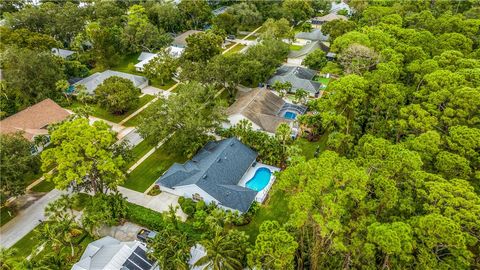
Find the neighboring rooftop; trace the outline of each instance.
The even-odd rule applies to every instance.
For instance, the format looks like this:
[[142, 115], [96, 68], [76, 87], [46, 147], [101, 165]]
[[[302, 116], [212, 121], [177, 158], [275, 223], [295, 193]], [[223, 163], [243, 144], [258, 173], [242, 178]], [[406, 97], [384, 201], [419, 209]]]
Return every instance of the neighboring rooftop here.
[[342, 1], [342, 2], [339, 3], [333, 2], [332, 3], [330, 11], [330, 13], [338, 13], [338, 11], [343, 10], [347, 10], [348, 15], [350, 15], [352, 14], [352, 10], [349, 5]]
[[23, 132], [23, 136], [32, 142], [35, 135], [44, 135], [48, 134], [47, 126], [65, 120], [70, 114], [51, 99], [46, 99], [44, 100], [0, 121], [0, 130], [2, 134], [10, 134], [18, 132]]
[[228, 6], [224, 6], [220, 7], [212, 11], [213, 15], [216, 16], [220, 15], [221, 14], [225, 13], [228, 8]]
[[327, 41], [329, 37], [327, 36], [329, 35], [324, 35], [320, 29], [314, 29], [310, 32], [300, 32], [295, 35], [295, 38], [300, 39], [308, 40], [313, 41]]
[[[140, 71], [143, 71], [144, 66], [148, 63], [155, 57], [159, 54], [157, 54], [148, 52], [142, 52], [138, 58], [137, 60], [141, 62], [135, 64], [135, 68]], [[184, 50], [184, 48], [177, 47], [173, 46], [170, 46], [166, 49], [172, 57], [177, 58], [181, 56]]]
[[277, 81], [284, 83], [285, 82], [290, 82], [292, 85], [291, 91], [295, 92], [299, 89], [304, 89], [312, 95], [318, 94], [321, 83], [312, 80], [315, 76], [317, 72], [313, 70], [306, 68], [294, 66], [289, 66], [283, 65], [278, 69], [272, 78], [267, 81], [267, 84], [272, 85]]
[[74, 84], [76, 86], [81, 84], [85, 86], [89, 94], [94, 94], [95, 89], [108, 78], [115, 76], [121, 77], [132, 81], [133, 85], [138, 88], [142, 89], [148, 85], [148, 80], [146, 77], [115, 71], [109, 70], [99, 73], [95, 73], [90, 76], [83, 79], [79, 81]]
[[54, 55], [61, 57], [65, 59], [74, 54], [76, 52], [69, 50], [62, 49], [56, 48], [52, 48], [51, 51]]
[[288, 58], [304, 58], [304, 57], [312, 52], [317, 49], [321, 49], [322, 51], [327, 52], [329, 51], [329, 47], [322, 42], [318, 41], [316, 41], [305, 45], [299, 50], [291, 50], [289, 53]]
[[194, 30], [189, 30], [181, 34], [174, 38], [172, 45], [177, 47], [184, 48], [187, 46], [186, 39], [191, 35], [196, 34], [201, 32], [202, 31]]
[[148, 258], [146, 252], [146, 247], [137, 241], [123, 242], [109, 236], [106, 236], [89, 244], [78, 262], [72, 266], [71, 270], [99, 270], [103, 269], [114, 270], [146, 270], [157, 269], [155, 262]]
[[177, 187], [190, 185], [194, 185], [201, 189], [217, 200], [223, 206], [243, 212], [247, 212], [254, 200], [257, 193], [256, 191], [237, 185], [241, 178], [256, 159], [257, 153], [239, 141], [235, 138], [230, 138], [219, 141], [213, 141], [208, 143], [190, 160], [183, 164], [175, 163], [156, 182], [157, 185], [164, 186], [171, 189]]
[[278, 115], [286, 102], [280, 97], [268, 90], [262, 89], [255, 89], [247, 93], [241, 94], [235, 102], [227, 110], [227, 115], [231, 116], [237, 114], [243, 115], [246, 118], [264, 130], [274, 134], [278, 126], [282, 123], [290, 123], [292, 120], [282, 117]]
[[313, 25], [314, 24], [321, 24], [327, 22], [340, 19], [341, 20], [347, 20], [349, 19], [345, 16], [336, 14], [337, 13], [330, 13], [324, 16], [318, 17], [316, 17], [311, 19]]

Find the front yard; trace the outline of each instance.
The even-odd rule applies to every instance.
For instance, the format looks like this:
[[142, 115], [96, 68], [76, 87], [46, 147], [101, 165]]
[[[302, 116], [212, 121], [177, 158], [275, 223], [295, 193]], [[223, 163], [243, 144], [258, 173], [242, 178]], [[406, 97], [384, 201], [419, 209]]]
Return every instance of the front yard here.
[[246, 45], [242, 44], [238, 43], [240, 44], [238, 44], [234, 47], [225, 53], [225, 55], [229, 55], [240, 52], [242, 49], [246, 47]]
[[[154, 98], [154, 96], [149, 95], [145, 95], [140, 98], [139, 102], [136, 106], [125, 113], [120, 115], [110, 113], [110, 112], [96, 104], [87, 104], [91, 109], [91, 115], [111, 122], [118, 123], [124, 119], [129, 115], [137, 110], [146, 104]], [[79, 102], [75, 100], [70, 105], [65, 108], [72, 110], [77, 108], [85, 106], [84, 104]]]
[[303, 46], [300, 45], [290, 44], [289, 47], [290, 50], [295, 51], [296, 51], [300, 50]]
[[175, 135], [172, 138], [159, 148], [150, 156], [145, 160], [129, 174], [123, 186], [130, 189], [140, 192], [144, 192], [149, 187], [174, 163], [176, 162], [183, 163], [188, 159], [179, 152], [174, 152], [168, 151], [170, 147], [168, 145], [171, 141], [175, 139]]

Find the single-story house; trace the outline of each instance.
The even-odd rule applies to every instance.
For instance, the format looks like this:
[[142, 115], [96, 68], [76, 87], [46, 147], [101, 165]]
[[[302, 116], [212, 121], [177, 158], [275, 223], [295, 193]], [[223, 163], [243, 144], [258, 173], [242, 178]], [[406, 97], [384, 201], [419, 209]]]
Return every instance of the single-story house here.
[[347, 20], [349, 19], [345, 16], [336, 14], [337, 13], [330, 13], [324, 16], [312, 18], [311, 21], [312, 26], [318, 26], [330, 21], [337, 20]]
[[346, 10], [348, 15], [351, 16], [353, 12], [349, 5], [346, 3], [342, 1], [338, 3], [334, 1], [331, 6], [330, 13], [336, 14], [340, 11], [342, 10]]
[[225, 13], [228, 8], [228, 6], [224, 6], [220, 7], [212, 11], [213, 15], [216, 16], [220, 15], [221, 14]]
[[295, 35], [296, 43], [304, 45], [313, 42], [317, 41], [321, 41], [323, 42], [327, 41], [329, 37], [328, 35], [324, 35], [320, 29], [314, 29], [310, 32], [300, 32]]
[[[140, 72], [144, 72], [144, 66], [148, 63], [155, 57], [159, 54], [157, 54], [148, 52], [142, 52], [138, 58], [139, 59], [136, 60], [141, 61], [135, 65], [136, 70]], [[182, 54], [184, 50], [184, 48], [177, 47], [173, 46], [169, 46], [169, 47], [165, 49], [168, 51], [171, 56], [175, 58], [179, 58]]]
[[282, 83], [286, 82], [290, 82], [292, 86], [289, 92], [295, 92], [299, 89], [303, 89], [307, 91], [311, 96], [318, 96], [321, 87], [321, 83], [313, 80], [317, 73], [316, 71], [307, 68], [296, 66], [290, 66], [284, 65], [278, 68], [274, 76], [267, 81], [267, 87], [271, 87], [274, 83], [278, 81]]
[[164, 192], [168, 192], [180, 196], [191, 198], [196, 201], [203, 200], [208, 204], [214, 203], [223, 208], [229, 210], [238, 211], [242, 213], [247, 212], [253, 202], [256, 201], [262, 202], [273, 182], [272, 171], [279, 170], [277, 168], [261, 164], [256, 162], [257, 152], [245, 145], [235, 138], [229, 138], [218, 141], [212, 141], [208, 143], [190, 160], [183, 164], [175, 163], [156, 181], [156, 185]]
[[148, 79], [145, 77], [131, 74], [127, 73], [109, 70], [102, 72], [98, 72], [75, 83], [74, 86], [83, 85], [87, 88], [86, 89], [89, 94], [93, 95], [96, 88], [101, 84], [108, 78], [115, 76], [127, 79], [131, 81], [136, 88], [142, 89], [148, 86]]
[[235, 102], [227, 109], [227, 112], [229, 123], [224, 124], [225, 128], [238, 124], [241, 120], [245, 119], [251, 122], [254, 130], [260, 130], [272, 134], [274, 134], [278, 126], [282, 123], [287, 123], [293, 128], [293, 123], [297, 115], [305, 114], [306, 107], [285, 102], [282, 98], [275, 94], [270, 90], [257, 88], [247, 93], [243, 93], [239, 92], [239, 96]]
[[138, 241], [122, 242], [109, 236], [107, 236], [90, 243], [82, 255], [79, 261], [72, 266], [71, 270], [98, 270], [102, 269], [115, 270], [159, 270], [158, 264], [152, 260], [147, 255], [147, 249], [144, 244]]
[[303, 60], [307, 55], [311, 53], [317, 49], [321, 49], [323, 51], [328, 53], [329, 49], [329, 45], [328, 47], [324, 42], [316, 41], [315, 41], [305, 45], [299, 50], [292, 50], [290, 51], [287, 59], [287, 63], [293, 65], [299, 66], [302, 64]]
[[51, 50], [52, 54], [53, 54], [60, 57], [65, 59], [69, 59], [75, 52], [70, 50], [61, 49], [57, 48], [52, 48]]
[[172, 46], [181, 48], [185, 48], [187, 46], [186, 39], [191, 35], [193, 35], [201, 32], [203, 31], [193, 30], [189, 30], [175, 37], [172, 43]]
[[70, 116], [69, 112], [61, 107], [51, 99], [46, 99], [0, 121], [0, 130], [1, 134], [11, 134], [21, 132], [24, 137], [31, 142], [35, 142], [35, 137], [40, 136], [46, 136], [47, 140], [48, 140], [46, 144], [42, 146], [35, 146], [31, 153], [38, 153], [42, 151], [44, 146], [49, 145], [48, 126], [54, 124], [64, 121]]

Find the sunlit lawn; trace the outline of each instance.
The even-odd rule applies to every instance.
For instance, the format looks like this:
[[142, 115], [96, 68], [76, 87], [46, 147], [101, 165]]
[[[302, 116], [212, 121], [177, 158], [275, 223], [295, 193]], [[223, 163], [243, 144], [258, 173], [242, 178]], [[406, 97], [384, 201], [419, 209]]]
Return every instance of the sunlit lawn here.
[[128, 175], [127, 179], [123, 185], [124, 187], [138, 191], [143, 192], [159, 178], [173, 163], [177, 162], [182, 163], [188, 159], [181, 154], [183, 153], [168, 151], [172, 148], [166, 145], [176, 138], [174, 135], [169, 141], [158, 149], [149, 157], [145, 160], [134, 170]]
[[319, 149], [319, 152], [323, 151], [326, 147], [326, 140], [327, 142], [328, 135], [322, 135], [318, 141], [311, 142], [304, 138], [299, 138], [295, 141], [295, 145], [296, 145], [301, 148], [302, 154], [302, 155], [306, 157], [308, 159], [314, 158], [314, 154], [317, 149]]
[[34, 186], [31, 190], [35, 192], [48, 192], [54, 189], [55, 187], [54, 183], [50, 181], [44, 180], [43, 181]]
[[5, 206], [0, 208], [0, 226], [2, 226], [8, 222], [16, 216], [16, 211], [13, 209]]
[[242, 49], [246, 47], [246, 45], [242, 44], [238, 43], [240, 44], [238, 44], [230, 50], [225, 53], [225, 55], [229, 55], [240, 52]]
[[[120, 115], [121, 114], [112, 114], [112, 113], [96, 104], [91, 104], [87, 105], [91, 108], [91, 115], [112, 122], [117, 123], [121, 121], [129, 115], [134, 112], [154, 98], [154, 96], [149, 95], [145, 95], [141, 97], [140, 98], [139, 103], [134, 107], [125, 113]], [[73, 101], [71, 105], [70, 105], [65, 108], [72, 110], [83, 106], [85, 105], [77, 101]]]
[[289, 47], [290, 50], [296, 51], [300, 50], [303, 46], [300, 45], [290, 44]]
[[132, 153], [133, 159], [127, 164], [127, 168], [129, 168], [132, 166], [142, 157], [149, 151], [154, 147], [145, 140], [144, 140], [141, 142], [132, 149]]
[[285, 223], [289, 219], [288, 200], [288, 196], [284, 192], [279, 190], [275, 190], [275, 183], [271, 190], [269, 193], [269, 198], [263, 204], [256, 214], [253, 219], [249, 224], [242, 226], [236, 227], [237, 229], [245, 232], [249, 237], [249, 239], [253, 244], [259, 232], [259, 228], [262, 222], [269, 220], [277, 221], [281, 224]]

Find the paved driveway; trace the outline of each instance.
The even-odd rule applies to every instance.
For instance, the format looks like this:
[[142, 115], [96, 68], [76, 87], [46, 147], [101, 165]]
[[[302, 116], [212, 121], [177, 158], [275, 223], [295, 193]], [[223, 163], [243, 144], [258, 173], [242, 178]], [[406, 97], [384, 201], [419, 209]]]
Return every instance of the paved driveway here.
[[51, 202], [59, 198], [63, 194], [67, 192], [54, 189], [32, 204], [32, 205], [25, 209], [20, 211], [17, 216], [1, 227], [0, 228], [0, 246], [5, 248], [9, 248], [22, 238], [32, 230], [39, 224], [39, 220], [44, 220], [44, 208]]
[[171, 93], [171, 92], [158, 88], [151, 86], [147, 86], [141, 90], [143, 94], [153, 95], [155, 96], [159, 94], [163, 95], [164, 97], [168, 98], [168, 97]]
[[[155, 196], [152, 196], [129, 189], [119, 186], [118, 189], [126, 198], [127, 196], [127, 201], [135, 204], [140, 205], [158, 212], [168, 212], [170, 204], [172, 207], [179, 206], [178, 201], [178, 196], [165, 192]], [[183, 221], [187, 220], [187, 216], [179, 207], [177, 210], [176, 215]]]

